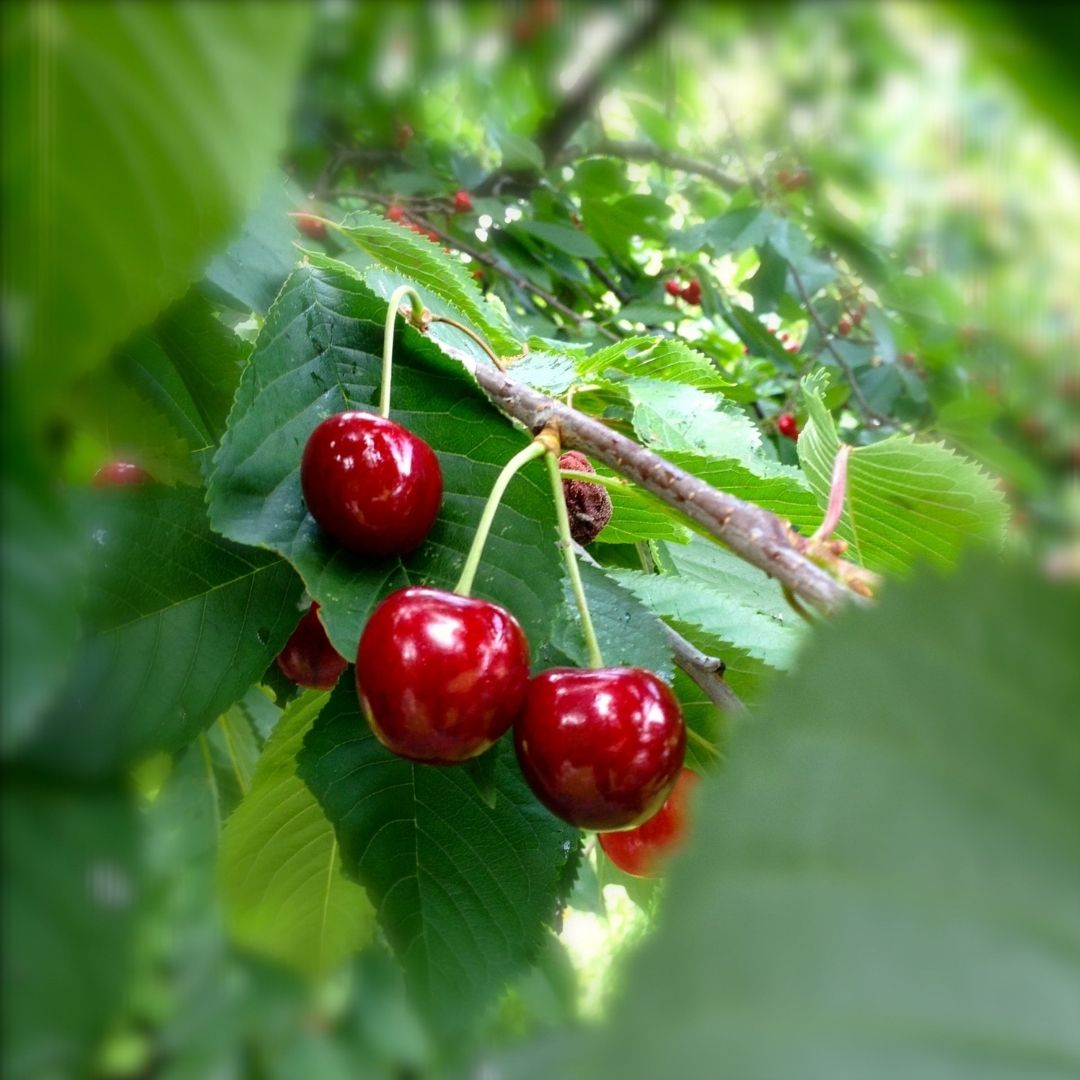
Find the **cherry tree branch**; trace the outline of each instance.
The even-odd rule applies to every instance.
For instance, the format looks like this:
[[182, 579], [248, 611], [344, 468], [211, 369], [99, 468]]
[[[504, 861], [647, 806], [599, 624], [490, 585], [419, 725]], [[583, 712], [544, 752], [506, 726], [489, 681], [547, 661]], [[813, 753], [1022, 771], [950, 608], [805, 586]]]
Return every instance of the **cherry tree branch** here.
[[723, 679], [726, 664], [721, 660], [707, 655], [670, 627], [665, 624], [665, 629], [676, 664], [709, 698], [719, 709], [731, 715], [742, 716], [747, 713], [745, 705]]
[[715, 165], [675, 152], [666, 150], [646, 141], [618, 141], [605, 138], [589, 147], [592, 152], [633, 161], [653, 163], [707, 179], [731, 194], [744, 186], [744, 182]]

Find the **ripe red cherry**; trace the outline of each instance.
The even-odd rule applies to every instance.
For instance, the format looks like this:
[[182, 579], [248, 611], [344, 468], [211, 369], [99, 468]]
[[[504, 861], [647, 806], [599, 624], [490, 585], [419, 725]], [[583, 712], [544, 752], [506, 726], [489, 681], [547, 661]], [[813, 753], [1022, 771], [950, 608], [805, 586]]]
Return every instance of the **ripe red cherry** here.
[[610, 860], [620, 869], [634, 876], [655, 877], [661, 866], [686, 840], [690, 827], [689, 808], [692, 792], [699, 779], [696, 773], [683, 767], [669, 797], [657, 813], [637, 829], [599, 834], [599, 843]]
[[440, 239], [439, 234], [432, 230], [426, 233], [427, 238], [434, 243], [438, 243]]
[[458, 190], [453, 197], [453, 204], [455, 211], [463, 212], [467, 212], [473, 209], [471, 198], [468, 192], [464, 190]]
[[847, 336], [851, 331], [853, 327], [853, 323], [852, 319], [849, 315], [845, 314], [840, 317], [837, 326], [837, 331], [840, 336]]
[[355, 669], [358, 691], [374, 735], [392, 752], [408, 759], [429, 764], [453, 764], [475, 757], [493, 745], [516, 720], [525, 698], [529, 674], [528, 644], [520, 625], [508, 611], [492, 603], [426, 587], [408, 587], [391, 594], [374, 610], [360, 638]]
[[151, 481], [152, 477], [146, 470], [133, 463], [118, 461], [114, 461], [106, 464], [97, 470], [92, 479], [92, 484], [96, 487], [139, 485]]
[[682, 298], [688, 303], [692, 305], [696, 305], [700, 303], [701, 295], [701, 289], [700, 282], [695, 279], [690, 282], [682, 291]]
[[325, 223], [312, 215], [304, 214], [300, 214], [295, 217], [296, 226], [299, 231], [310, 238], [318, 240], [324, 240], [327, 235], [327, 229]]
[[781, 435], [789, 439], [794, 440], [798, 438], [799, 430], [797, 422], [794, 416], [791, 413], [785, 412], [779, 415], [777, 419], [777, 428]]
[[352, 411], [331, 416], [316, 427], [305, 446], [301, 466], [301, 484], [307, 507], [318, 524], [338, 542], [349, 549], [375, 555], [402, 555], [414, 549], [425, 539], [439, 511], [443, 485], [439, 460], [426, 442], [392, 421], [371, 413]]
[[670, 279], [665, 284], [665, 290], [667, 294], [676, 297], [680, 297], [683, 291], [683, 287], [679, 281], [675, 279]]
[[347, 666], [347, 661], [334, 649], [318, 616], [319, 604], [313, 601], [276, 659], [276, 664], [285, 677], [299, 686], [323, 690], [332, 688]]
[[387, 218], [394, 223], [399, 223], [405, 218], [405, 212], [403, 208], [396, 204], [392, 204], [387, 210]]
[[539, 800], [558, 816], [579, 827], [603, 831], [632, 828], [643, 823], [659, 810], [675, 783], [684, 758], [686, 733], [678, 703], [669, 688], [654, 674], [639, 668], [562, 669], [544, 671], [530, 681], [524, 710], [515, 727], [515, 744], [522, 771]]

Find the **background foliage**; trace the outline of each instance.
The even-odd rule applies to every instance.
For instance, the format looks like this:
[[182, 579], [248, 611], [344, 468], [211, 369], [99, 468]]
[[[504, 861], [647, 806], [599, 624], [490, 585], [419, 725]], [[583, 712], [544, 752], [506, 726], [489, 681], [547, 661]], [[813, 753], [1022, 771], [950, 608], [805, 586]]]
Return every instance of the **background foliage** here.
[[[132, 1077], [428, 1075], [699, 1075], [721, 1062], [737, 1076], [1067, 1076], [1079, 1071], [1080, 745], [1076, 726], [1080, 468], [1080, 174], [1076, 166], [1075, 21], [1056, 5], [775, 5], [749, 12], [707, 4], [134, 4], [55, 2], [3, 7], [3, 641], [4, 1077]], [[387, 297], [402, 280], [513, 362], [510, 374], [631, 436], [703, 481], [777, 513], [806, 536], [823, 520], [837, 450], [848, 445], [848, 496], [838, 530], [854, 563], [885, 576], [874, 605], [820, 625], [769, 580], [654, 497], [613, 479], [613, 519], [586, 552], [585, 584], [607, 662], [645, 665], [672, 682], [695, 738], [688, 763], [705, 775], [693, 842], [663, 881], [630, 878], [534, 801], [505, 743], [474, 769], [433, 770], [392, 758], [368, 733], [348, 675], [331, 694], [297, 693], [272, 663], [311, 597], [347, 659], [373, 604], [402, 583], [454, 584], [494, 475], [528, 437], [489, 403], [462, 362], [488, 364], [486, 350], [453, 326], [397, 327], [393, 412], [440, 453], [448, 496], [431, 540], [409, 558], [374, 563], [343, 555], [320, 535], [299, 497], [298, 453], [317, 420], [345, 406], [374, 406]], [[586, 661], [539, 464], [512, 483], [476, 584], [526, 625], [536, 668]], [[672, 655], [670, 630], [726, 665], [724, 679], [750, 712], [721, 711]], [[108, 459], [136, 460], [157, 482], [105, 492], [89, 482]], [[299, 209], [328, 221], [322, 233], [297, 232]]]

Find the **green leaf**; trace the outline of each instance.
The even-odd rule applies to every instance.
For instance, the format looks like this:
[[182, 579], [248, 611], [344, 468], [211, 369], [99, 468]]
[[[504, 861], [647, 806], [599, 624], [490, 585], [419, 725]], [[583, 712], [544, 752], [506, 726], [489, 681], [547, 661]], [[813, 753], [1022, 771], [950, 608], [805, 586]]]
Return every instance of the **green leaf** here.
[[[963, 549], [973, 544], [1000, 544], [1007, 516], [1006, 502], [990, 476], [977, 465], [941, 444], [918, 443], [912, 436], [894, 436], [871, 445], [850, 449], [847, 467], [847, 495], [843, 516], [836, 533], [851, 545], [851, 555], [864, 566], [877, 571], [905, 573], [921, 560], [945, 568], [955, 565]], [[828, 377], [822, 373], [803, 382], [809, 418], [797, 443], [803, 468], [822, 509], [827, 505], [833, 464], [840, 445], [833, 421], [820, 399]]]
[[385, 219], [366, 212], [349, 214], [347, 224], [335, 225], [336, 229], [384, 267], [434, 292], [459, 312], [486, 337], [499, 355], [512, 356], [521, 352], [520, 339], [498, 307], [485, 301], [476, 284], [461, 262], [444, 254], [438, 246]]
[[675, 382], [694, 387], [702, 391], [721, 392], [731, 384], [705, 355], [694, 350], [680, 340], [645, 336], [635, 336], [623, 339], [592, 354], [579, 363], [578, 370], [583, 380], [604, 375], [610, 369], [636, 377]]
[[[236, 403], [216, 458], [208, 496], [213, 527], [233, 540], [276, 550], [296, 567], [312, 597], [319, 601], [329, 636], [342, 655], [351, 657], [373, 604], [392, 589], [421, 582], [451, 589], [456, 584], [486, 498], [500, 469], [526, 440], [496, 411], [462, 367], [399, 319], [396, 335], [392, 401], [394, 418], [430, 444], [439, 455], [444, 477], [444, 503], [432, 532], [419, 550], [401, 559], [373, 559], [348, 553], [326, 538], [305, 509], [299, 482], [300, 457], [309, 434], [324, 417], [347, 408], [371, 409], [378, 397], [385, 306], [346, 265], [326, 260], [296, 271], [273, 306], [237, 392]], [[532, 640], [545, 640], [562, 594], [562, 569], [555, 543], [554, 512], [544, 465], [535, 461], [515, 477], [499, 510], [477, 579], [475, 592], [512, 609]]]
[[587, 258], [597, 258], [603, 255], [602, 249], [583, 231], [567, 226], [544, 222], [521, 219], [513, 224], [510, 231], [521, 233], [539, 239], [557, 250], [569, 255]]
[[346, 872], [363, 884], [376, 907], [379, 923], [403, 965], [412, 997], [437, 1030], [449, 1035], [468, 1028], [509, 979], [530, 963], [544, 940], [544, 927], [554, 918], [563, 866], [577, 846], [577, 831], [557, 820], [536, 802], [520, 774], [504, 739], [496, 773], [497, 798], [492, 809], [462, 769], [416, 765], [391, 754], [376, 741], [360, 711], [352, 681], [344, 681], [335, 691], [305, 741], [297, 770], [317, 796], [339, 839]]
[[306, 735], [329, 696], [309, 690], [288, 707], [258, 760], [250, 790], [226, 823], [222, 836], [218, 873], [219, 886], [230, 934], [241, 945], [314, 977], [332, 970], [371, 938], [375, 913], [362, 888], [343, 875], [335, 832], [311, 792], [296, 773], [296, 758]]
[[[793, 680], [778, 684], [759, 721], [738, 728], [726, 772], [701, 783], [694, 838], [672, 865], [661, 927], [631, 963], [627, 994], [591, 1054], [577, 1057], [581, 1075], [706, 1076], [719, 1060], [737, 1077], [941, 1078], [1072, 1077], [1080, 1064], [1080, 735], [1074, 706], [1080, 691], [1074, 645], [1080, 638], [1080, 592], [1025, 570], [979, 560], [950, 582], [924, 571], [912, 584], [892, 586], [875, 608], [848, 614], [819, 631]], [[548, 1075], [576, 1075], [550, 1062]]]
[[[686, 543], [692, 532], [670, 508], [631, 484], [622, 483], [607, 489], [612, 502], [612, 515], [593, 543], [614, 544], [636, 543], [643, 540], [666, 540], [678, 543]], [[615, 476], [608, 469], [600, 469], [602, 475]]]
[[79, 504], [92, 551], [84, 632], [67, 684], [47, 716], [32, 749], [35, 758], [50, 768], [85, 774], [101, 773], [153, 751], [178, 749], [209, 725], [258, 679], [284, 643], [297, 622], [300, 582], [282, 560], [222, 540], [210, 532], [201, 491], [153, 486], [86, 492]]
[[544, 168], [545, 163], [543, 153], [537, 144], [523, 136], [508, 132], [500, 132], [496, 140], [502, 155], [502, 167], [510, 170], [529, 169], [539, 172]]
[[126, 790], [119, 784], [84, 786], [7, 774], [4, 778], [2, 826], [3, 842], [3, 905], [4, 1077], [13, 1080], [93, 1075], [92, 1061], [99, 1041], [121, 1002], [130, 961], [135, 909], [140, 889], [138, 816]]
[[40, 416], [60, 398], [69, 378], [103, 360], [111, 347], [185, 290], [212, 245], [221, 240], [255, 195], [284, 136], [293, 78], [302, 56], [311, 8], [297, 3], [168, 5], [60, 3], [7, 5], [4, 18], [5, 263], [11, 270], [10, 288], [24, 306], [14, 347], [24, 405]]

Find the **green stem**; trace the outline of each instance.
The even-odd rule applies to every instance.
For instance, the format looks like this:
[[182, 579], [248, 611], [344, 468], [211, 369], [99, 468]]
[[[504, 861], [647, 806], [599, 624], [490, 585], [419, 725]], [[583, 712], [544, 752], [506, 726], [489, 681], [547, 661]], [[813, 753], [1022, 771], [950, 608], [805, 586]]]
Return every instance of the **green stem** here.
[[722, 757], [721, 753], [717, 747], [693, 729], [687, 726], [686, 733], [689, 740], [705, 751], [717, 757]]
[[631, 486], [629, 482], [615, 477], [610, 477], [598, 474], [568, 469], [560, 469], [560, 475], [565, 480], [577, 480], [598, 485], [613, 490], [620, 490]]
[[388, 419], [390, 411], [391, 378], [394, 342], [394, 329], [399, 306], [403, 298], [409, 297], [412, 310], [412, 320], [415, 324], [423, 310], [423, 303], [416, 291], [410, 285], [401, 285], [394, 290], [390, 297], [384, 331], [383, 356], [380, 395], [379, 415]]
[[490, 529], [502, 498], [509, 483], [517, 471], [527, 463], [545, 453], [546, 449], [542, 443], [534, 441], [508, 461], [495, 481], [481, 516], [476, 533], [460, 578], [454, 590], [459, 595], [466, 596], [470, 594]]
[[602, 668], [604, 664], [589, 610], [574, 550], [561, 473], [558, 463], [558, 454], [549, 451], [545, 456], [551, 482], [560, 536], [560, 545], [563, 549], [568, 573], [579, 612], [590, 665], [593, 669]]

